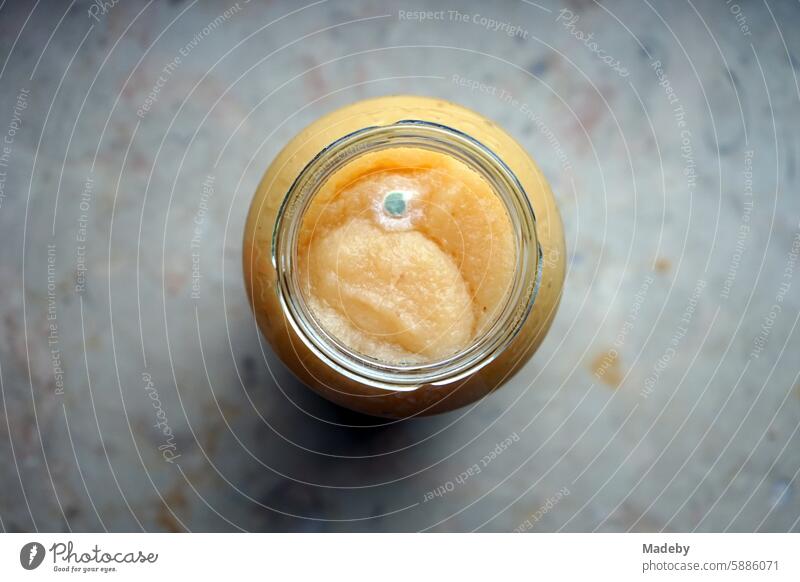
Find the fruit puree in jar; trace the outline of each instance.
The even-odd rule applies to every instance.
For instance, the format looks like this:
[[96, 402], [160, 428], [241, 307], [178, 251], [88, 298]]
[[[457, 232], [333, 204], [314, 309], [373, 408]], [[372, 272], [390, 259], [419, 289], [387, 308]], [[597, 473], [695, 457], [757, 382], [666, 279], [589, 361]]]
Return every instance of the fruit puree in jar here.
[[[296, 135], [273, 160], [253, 197], [244, 233], [243, 260], [245, 287], [261, 332], [275, 353], [300, 380], [325, 398], [360, 412], [394, 418], [447, 411], [474, 402], [511, 378], [536, 351], [552, 323], [562, 291], [565, 263], [563, 229], [555, 200], [546, 179], [525, 149], [492, 121], [473, 111], [439, 99], [415, 96], [393, 96], [360, 101], [324, 115]], [[373, 129], [393, 135], [415, 133], [408, 120], [447, 130], [441, 138], [459, 147], [457, 136], [467, 136], [489, 152], [484, 161], [511, 172], [518, 187], [512, 200], [524, 199], [526, 205], [511, 207], [465, 157], [448, 155], [442, 148], [419, 146], [430, 139], [408, 140], [400, 145], [357, 148], [332, 163], [336, 144]], [[317, 175], [307, 169], [330, 163], [331, 171], [303, 192], [314, 194], [300, 202], [298, 184]], [[485, 358], [482, 345], [505, 329], [509, 332]], [[524, 235], [524, 224], [535, 224], [533, 237]], [[451, 374], [448, 361], [466, 366]], [[520, 281], [526, 281], [527, 298], [520, 295]]]
[[430, 362], [462, 350], [495, 319], [509, 291], [516, 259], [510, 221], [504, 205], [486, 181], [463, 163], [442, 153], [412, 148], [394, 148], [362, 156], [339, 171], [320, 190], [305, 213], [298, 248], [300, 278], [310, 307], [322, 327], [354, 350], [372, 358], [393, 363]]

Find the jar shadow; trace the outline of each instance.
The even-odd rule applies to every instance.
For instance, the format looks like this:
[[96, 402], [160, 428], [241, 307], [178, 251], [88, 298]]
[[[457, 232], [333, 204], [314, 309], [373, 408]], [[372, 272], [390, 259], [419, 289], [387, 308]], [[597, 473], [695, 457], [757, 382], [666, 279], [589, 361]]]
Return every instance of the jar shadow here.
[[250, 528], [261, 531], [377, 531], [399, 527], [391, 513], [399, 507], [413, 506], [423, 494], [422, 476], [442, 453], [443, 442], [433, 436], [451, 422], [447, 415], [397, 421], [364, 415], [339, 406], [319, 396], [281, 367], [276, 358], [275, 365], [270, 364], [274, 381], [264, 365], [265, 376], [251, 389], [269, 393], [262, 401], [265, 424], [254, 414], [254, 422], [260, 423], [255, 436], [259, 446], [254, 452], [282, 475], [273, 478], [255, 477], [254, 488], [258, 491], [257, 498], [264, 505], [279, 510], [261, 512]]

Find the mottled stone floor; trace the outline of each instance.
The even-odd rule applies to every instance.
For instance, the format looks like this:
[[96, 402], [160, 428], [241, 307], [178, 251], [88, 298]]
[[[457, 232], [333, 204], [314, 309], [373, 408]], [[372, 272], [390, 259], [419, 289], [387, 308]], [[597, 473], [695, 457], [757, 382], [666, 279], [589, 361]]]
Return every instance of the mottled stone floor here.
[[[380, 2], [119, 2], [104, 12], [88, 3], [6, 1], [0, 9], [0, 366], [2, 401], [0, 428], [0, 518], [4, 530], [441, 530], [620, 531], [633, 530], [800, 530], [800, 395], [797, 322], [800, 314], [800, 199], [798, 187], [800, 8], [794, 3], [568, 2]], [[240, 268], [241, 235], [250, 195], [276, 152], [298, 129], [329, 110], [364, 97], [405, 92], [440, 96], [473, 108], [501, 123], [536, 156], [556, 192], [566, 227], [569, 269], [561, 310], [540, 352], [505, 388], [471, 407], [438, 417], [391, 424], [350, 414], [317, 398], [293, 380], [260, 339], [248, 309]], [[498, 442], [512, 443], [483, 464]], [[419, 9], [434, 12], [425, 21], [413, 20]], [[477, 463], [481, 473], [462, 477]]]

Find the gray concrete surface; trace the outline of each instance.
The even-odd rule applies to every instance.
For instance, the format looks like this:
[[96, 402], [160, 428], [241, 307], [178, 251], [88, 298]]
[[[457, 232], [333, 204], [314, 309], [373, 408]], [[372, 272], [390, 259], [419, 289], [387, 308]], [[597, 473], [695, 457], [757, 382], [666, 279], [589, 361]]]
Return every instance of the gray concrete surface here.
[[[89, 2], [5, 1], [0, 8], [0, 304], [0, 486], [0, 522], [4, 531], [57, 530], [512, 531], [797, 531], [800, 527], [800, 370], [798, 322], [800, 298], [798, 162], [800, 10], [795, 2], [547, 2], [220, 2], [152, 2], [121, 0], [103, 10]], [[247, 307], [240, 267], [241, 233], [251, 193], [274, 154], [301, 127], [327, 111], [364, 97], [406, 92], [440, 96], [473, 108], [500, 122], [537, 157], [556, 192], [566, 227], [570, 266], [561, 310], [540, 352], [511, 383], [474, 406], [435, 418], [389, 424], [337, 409], [297, 384], [261, 341]], [[412, 20], [416, 10], [444, 11], [425, 21]]]

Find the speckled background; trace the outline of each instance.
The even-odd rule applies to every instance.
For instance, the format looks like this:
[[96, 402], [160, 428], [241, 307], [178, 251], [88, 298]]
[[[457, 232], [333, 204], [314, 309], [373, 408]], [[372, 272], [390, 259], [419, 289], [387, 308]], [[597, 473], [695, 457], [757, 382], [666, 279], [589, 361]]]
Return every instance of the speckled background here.
[[[800, 8], [796, 2], [526, 2], [361, 1], [273, 2], [118, 1], [105, 3], [6, 0], [0, 4], [0, 464], [0, 524], [5, 531], [273, 530], [604, 531], [797, 531], [800, 527], [800, 358], [800, 202], [798, 179]], [[394, 423], [358, 416], [322, 401], [295, 381], [259, 337], [247, 305], [240, 265], [241, 235], [250, 197], [265, 167], [290, 136], [325, 112], [363, 97], [404, 92], [440, 96], [476, 109], [509, 129], [539, 161], [556, 194], [565, 220], [569, 269], [561, 308], [545, 343], [530, 363], [503, 389], [471, 407], [438, 417]], [[421, 22], [411, 12], [442, 11]]]

